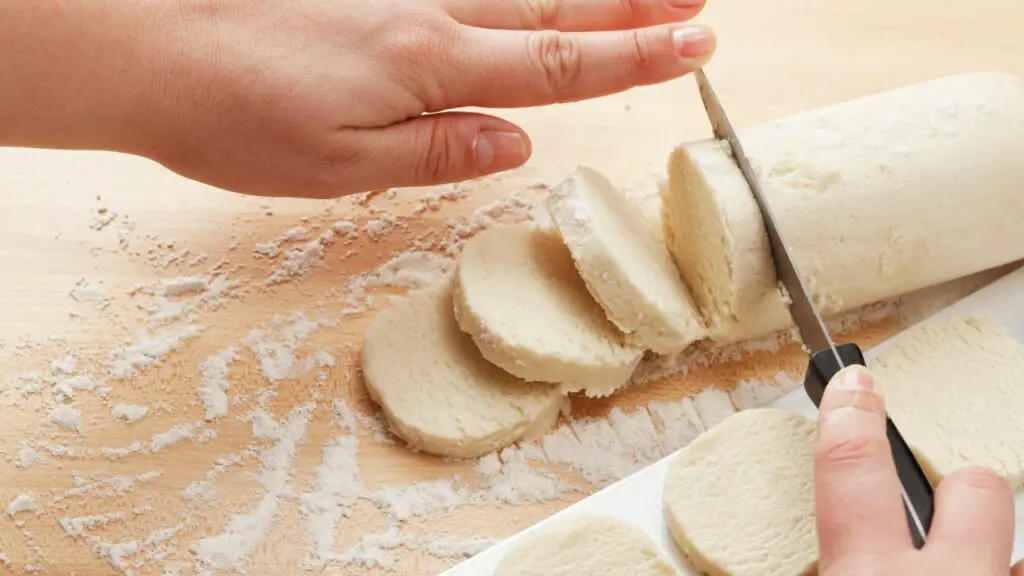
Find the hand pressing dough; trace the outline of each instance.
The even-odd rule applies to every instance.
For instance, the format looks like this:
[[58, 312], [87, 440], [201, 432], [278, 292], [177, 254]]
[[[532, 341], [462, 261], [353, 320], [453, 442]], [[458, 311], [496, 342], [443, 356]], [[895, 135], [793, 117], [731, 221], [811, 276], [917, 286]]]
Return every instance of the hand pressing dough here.
[[879, 388], [884, 394], [888, 413], [913, 451], [933, 484], [958, 469], [970, 465], [985, 466], [1004, 476], [1014, 488], [1021, 486], [1024, 471], [1024, 346], [1000, 324], [981, 317], [951, 318], [941, 323], [914, 327], [897, 336], [891, 344], [877, 354], [871, 365]]
[[626, 384], [642, 353], [641, 349], [623, 344], [624, 337], [606, 317], [578, 274], [569, 252], [557, 234], [523, 225], [490, 228], [466, 243], [460, 256], [456, 276], [455, 311], [460, 327], [471, 336], [485, 358], [511, 374], [528, 381], [560, 383], [565, 392], [584, 390], [591, 396], [607, 395]]
[[383, 409], [394, 433], [415, 448], [434, 454], [459, 458], [473, 458], [501, 449], [519, 440], [537, 438], [552, 427], [567, 401], [556, 386], [524, 382], [504, 372], [484, 359], [468, 336], [459, 329], [453, 317], [450, 285], [414, 292], [377, 314], [367, 331], [363, 351], [363, 373], [370, 395]]
[[[765, 194], [797, 264], [824, 313], [843, 311], [1024, 258], [1024, 235], [1020, 231], [1020, 216], [1024, 211], [1024, 164], [1019, 160], [1024, 138], [1024, 79], [1000, 73], [975, 73], [948, 77], [842, 103], [740, 130], [739, 137], [765, 190]], [[753, 197], [725, 143], [707, 140], [684, 144], [672, 153], [669, 164], [669, 188], [663, 195], [665, 235], [670, 250], [711, 332], [711, 338], [724, 344], [787, 329], [792, 323], [778, 287], [762, 218]]]
[[611, 516], [587, 514], [574, 517], [550, 528], [540, 530], [507, 553], [495, 571], [494, 576], [675, 576], [679, 573], [664, 559], [652, 541], [642, 530]]
[[601, 305], [610, 320], [627, 335], [628, 342], [661, 354], [678, 352], [703, 336], [705, 331], [702, 320], [665, 246], [655, 235], [640, 208], [631, 202], [601, 174], [587, 167], [579, 167], [570, 177], [552, 192], [546, 203], [547, 209], [591, 294]]
[[815, 422], [795, 413], [773, 409], [752, 409], [738, 412], [700, 436], [679, 452], [671, 466], [664, 489], [666, 519], [673, 539], [696, 568], [712, 576], [795, 576], [814, 573], [818, 556], [815, 526], [813, 468], [816, 433]]

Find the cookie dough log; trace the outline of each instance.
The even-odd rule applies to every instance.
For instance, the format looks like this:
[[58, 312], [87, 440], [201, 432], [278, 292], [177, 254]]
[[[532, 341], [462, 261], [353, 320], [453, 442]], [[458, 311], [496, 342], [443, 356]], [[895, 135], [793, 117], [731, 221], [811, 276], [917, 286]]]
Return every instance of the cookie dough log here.
[[576, 269], [569, 251], [556, 232], [522, 225], [496, 227], [482, 232], [464, 245], [456, 271], [455, 314], [461, 328], [472, 337], [484, 357], [507, 372], [530, 382], [559, 383], [565, 393], [585, 390], [589, 396], [606, 396], [626, 384], [642, 353], [642, 349], [625, 344], [623, 335], [605, 316], [604, 312], [588, 291]]
[[528, 383], [504, 372], [484, 359], [468, 336], [457, 327], [452, 310], [451, 288], [449, 284], [414, 292], [377, 314], [367, 331], [362, 355], [364, 378], [371, 398], [382, 407], [394, 433], [413, 447], [429, 453], [458, 458], [473, 458], [495, 451], [521, 440], [539, 437], [551, 428], [568, 402], [555, 385]]
[[1000, 474], [1016, 489], [1024, 483], [1024, 387], [1024, 345], [1001, 324], [984, 317], [954, 317], [944, 321], [920, 325], [903, 332], [876, 355], [870, 366], [885, 398], [887, 411], [917, 457], [930, 481], [935, 485], [945, 476], [969, 465], [983, 466]]
[[640, 207], [634, 204], [603, 175], [591, 168], [580, 166], [553, 191], [546, 201], [546, 207], [591, 295], [600, 303], [607, 316], [626, 336], [627, 342], [662, 355], [681, 351], [704, 335], [705, 330], [702, 319], [665, 246], [656, 236]]
[[505, 554], [493, 576], [675, 576], [679, 573], [664, 559], [650, 538], [641, 530], [619, 519], [605, 515], [583, 514], [539, 531]]
[[[951, 76], [830, 106], [740, 130], [739, 137], [763, 186], [778, 225], [815, 299], [825, 315], [848, 310], [1024, 258], [1024, 234], [1019, 223], [1024, 212], [1024, 164], [1019, 157], [1024, 141], [1024, 78], [998, 73], [975, 73]], [[763, 221], [750, 189], [724, 143], [708, 140], [680, 145], [669, 157], [669, 187], [662, 195], [667, 244], [715, 340], [724, 344], [767, 334], [792, 326], [777, 282]]]
[[795, 576], [815, 573], [818, 557], [814, 505], [814, 454], [816, 439], [816, 422], [794, 413], [773, 409], [751, 409], [736, 413], [700, 436], [680, 451], [671, 465], [663, 492], [666, 519], [672, 538], [697, 569], [712, 576]]

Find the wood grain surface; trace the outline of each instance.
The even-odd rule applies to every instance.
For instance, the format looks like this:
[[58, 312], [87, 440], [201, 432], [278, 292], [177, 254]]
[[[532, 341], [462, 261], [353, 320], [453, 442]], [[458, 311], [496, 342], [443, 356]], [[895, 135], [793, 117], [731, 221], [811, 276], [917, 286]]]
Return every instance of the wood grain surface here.
[[[249, 447], [261, 451], [275, 442], [254, 438], [254, 424], [243, 420], [270, 388], [265, 411], [279, 419], [304, 402], [317, 406], [290, 463], [291, 475], [261, 539], [237, 542], [253, 552], [237, 564], [248, 574], [298, 574], [313, 547], [302, 522], [300, 493], [310, 491], [327, 439], [342, 434], [331, 413], [331, 401], [342, 397], [367, 416], [377, 412], [362, 390], [357, 361], [363, 332], [373, 313], [345, 314], [353, 278], [378, 268], [397, 252], [452, 236], [449, 221], [516, 193], [536, 199], [579, 163], [595, 166], [622, 187], [637, 194], [653, 191], [672, 145], [711, 133], [691, 78], [587, 102], [498, 113], [525, 126], [534, 141], [534, 157], [525, 169], [463, 186], [463, 197], [417, 214], [426, 190], [402, 190], [369, 198], [315, 201], [243, 197], [188, 181], [147, 160], [106, 153], [0, 149], [0, 513], [20, 494], [33, 493], [39, 509], [0, 517], [0, 572], [186, 574], [203, 573], [190, 548], [202, 539], [228, 531], [230, 518], [253, 511], [265, 494], [258, 457], [247, 457], [215, 479], [216, 498], [187, 501], [181, 491], [216, 468], [218, 459]], [[711, 0], [699, 20], [717, 29], [720, 49], [707, 70], [735, 125], [740, 126], [950, 73], [992, 69], [1024, 75], [1024, 4], [1017, 0], [831, 0]], [[203, 330], [154, 365], [120, 381], [106, 377], [112, 354], [147, 330], [145, 304], [153, 299], [132, 288], [174, 277], [207, 274], [213, 269], [240, 283], [218, 306], [199, 305], [192, 321]], [[740, 380], [802, 371], [800, 352], [787, 348], [714, 363], [598, 401], [574, 399], [573, 417], [605, 415], [614, 406], [627, 411], [656, 399], [677, 399], [710, 386], [730, 389]], [[553, 502], [524, 505], [462, 505], [447, 512], [403, 521], [400, 532], [457, 538], [504, 538], [596, 489], [588, 487]], [[274, 316], [297, 312], [332, 321], [314, 332], [295, 353], [299, 363], [319, 349], [330, 353], [337, 364], [270, 384], [246, 346], [245, 337], [256, 328], [273, 333]], [[359, 432], [359, 476], [369, 491], [458, 475], [473, 484], [473, 463], [447, 462]], [[308, 274], [273, 286], [263, 282], [285, 257], [259, 257], [253, 247], [300, 225], [316, 236], [347, 217], [362, 228], [358, 238], [328, 243]], [[76, 390], [72, 402], [82, 416], [82, 434], [60, 428], [46, 419], [53, 405], [52, 362], [69, 355], [76, 359], [75, 373], [106, 382], [109, 394]], [[202, 359], [232, 345], [240, 352], [229, 373], [231, 405], [225, 417], [205, 423], [197, 394]], [[869, 322], [848, 335], [868, 347], [898, 329], [908, 318], [960, 296], [974, 284], [965, 281], [918, 296], [898, 313]], [[388, 551], [390, 569], [330, 564], [325, 574], [434, 574], [458, 561], [403, 546]], [[386, 517], [371, 502], [360, 500], [337, 522], [333, 550], [339, 554], [386, 528]], [[149, 406], [150, 414], [132, 425], [113, 419], [110, 406], [123, 403]], [[123, 516], [70, 535], [60, 520], [113, 513]], [[110, 297], [108, 306], [71, 297], [74, 286], [104, 286]], [[183, 425], [192, 437], [149, 451], [153, 437]], [[388, 214], [399, 224], [374, 239], [364, 228]], [[129, 447], [138, 440], [144, 448], [121, 459], [105, 458], [102, 449]], [[113, 557], [107, 545], [134, 541], [143, 545], [137, 553]], [[19, 467], [26, 446], [35, 446], [44, 459]], [[54, 456], [53, 444], [73, 449], [76, 456]], [[42, 389], [33, 391], [31, 372], [43, 375]], [[165, 543], [159, 531], [172, 530]]]

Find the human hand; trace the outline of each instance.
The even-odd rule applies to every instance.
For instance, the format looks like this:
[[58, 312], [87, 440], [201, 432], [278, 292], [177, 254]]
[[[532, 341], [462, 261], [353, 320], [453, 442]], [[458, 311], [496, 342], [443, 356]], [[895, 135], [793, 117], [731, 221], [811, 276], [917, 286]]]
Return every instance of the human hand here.
[[678, 77], [704, 64], [716, 46], [712, 33], [702, 26], [679, 24], [700, 12], [704, 0], [293, 0], [283, 2], [181, 0], [162, 3], [154, 91], [161, 99], [150, 107], [138, 153], [155, 159], [177, 172], [209, 184], [251, 194], [326, 197], [380, 188], [436, 184], [463, 180], [516, 167], [526, 162], [532, 149], [528, 136], [512, 123], [486, 115], [463, 112], [433, 113], [461, 107], [524, 107], [591, 98]]
[[[914, 548], [903, 508], [900, 486], [887, 437], [884, 403], [870, 372], [863, 367], [853, 366], [841, 371], [826, 389], [819, 411], [819, 441], [815, 468], [817, 520], [820, 553], [819, 574], [823, 576], [969, 574], [973, 576], [1009, 576], [1014, 530], [1014, 501], [1008, 482], [993, 472], [979, 468], [964, 468], [940, 481], [936, 491], [936, 510], [926, 544], [920, 551]], [[1012, 576], [1024, 576], [1024, 562], [1013, 567]]]

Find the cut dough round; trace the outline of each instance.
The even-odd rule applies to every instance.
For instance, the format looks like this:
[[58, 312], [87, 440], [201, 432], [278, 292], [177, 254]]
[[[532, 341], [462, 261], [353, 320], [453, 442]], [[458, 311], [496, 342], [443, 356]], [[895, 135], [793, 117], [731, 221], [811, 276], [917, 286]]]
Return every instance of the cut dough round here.
[[593, 396], [607, 395], [626, 384], [642, 353], [641, 349], [625, 345], [623, 334], [608, 320], [578, 274], [568, 250], [555, 232], [542, 230], [525, 225], [492, 227], [466, 243], [460, 256], [456, 277], [455, 310], [460, 327], [471, 336], [485, 358], [510, 373], [527, 381], [560, 383], [566, 393], [582, 390]]
[[1024, 373], [1024, 346], [1002, 325], [982, 317], [955, 317], [946, 321], [914, 327], [901, 334], [875, 356], [871, 368], [884, 395], [887, 411], [917, 457], [933, 485], [950, 473], [969, 465], [983, 466], [1003, 475], [1014, 488], [1019, 487], [1024, 479]]
[[678, 352], [703, 336], [705, 331], [702, 320], [664, 244], [658, 240], [644, 214], [601, 174], [587, 167], [579, 167], [570, 177], [553, 191], [546, 202], [547, 208], [580, 273], [593, 297], [599, 302], [610, 320], [627, 335], [627, 342], [662, 354]]
[[[738, 136], [762, 184], [767, 200], [799, 268], [824, 314], [834, 314], [1024, 258], [1024, 234], [1020, 234], [1020, 214], [1024, 213], [1024, 166], [1018, 154], [1024, 133], [1024, 79], [1008, 74], [978, 73], [951, 76], [806, 112], [741, 130]], [[669, 162], [669, 187], [662, 199], [666, 242], [710, 330], [711, 339], [724, 343], [765, 335], [793, 325], [778, 285], [763, 220], [752, 194], [725, 143], [707, 140], [685, 144], [674, 151]]]
[[469, 337], [458, 328], [453, 316], [450, 284], [411, 293], [377, 314], [367, 331], [362, 355], [364, 376], [370, 397], [382, 407], [394, 433], [415, 448], [434, 454], [459, 458], [473, 458], [501, 449], [521, 439], [537, 438], [552, 427], [567, 402], [557, 386], [524, 382], [502, 371], [483, 358]]
[[738, 412], [700, 436], [679, 452], [671, 466], [664, 489], [666, 519], [673, 539], [696, 568], [713, 576], [793, 576], [813, 573], [816, 568], [818, 553], [815, 525], [814, 474], [813, 468], [816, 433], [816, 422], [794, 413], [773, 409], [753, 409]]
[[505, 555], [493, 576], [674, 576], [678, 573], [662, 556], [650, 538], [644, 532], [628, 523], [611, 516], [584, 514], [560, 522], [556, 525], [540, 530]]

